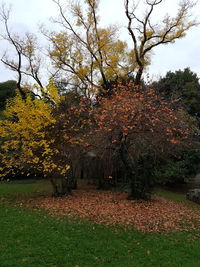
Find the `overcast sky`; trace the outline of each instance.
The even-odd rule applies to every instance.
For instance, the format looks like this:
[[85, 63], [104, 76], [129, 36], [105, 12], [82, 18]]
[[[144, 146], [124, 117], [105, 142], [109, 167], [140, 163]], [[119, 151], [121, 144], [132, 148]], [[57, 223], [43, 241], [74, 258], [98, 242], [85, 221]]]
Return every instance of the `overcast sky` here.
[[[171, 70], [172, 71], [189, 67], [200, 77], [200, 26], [199, 26], [189, 30], [186, 37], [176, 41], [176, 43], [158, 47], [154, 50], [154, 54], [152, 57], [152, 63], [148, 70], [150, 77], [154, 79], [159, 77], [161, 75], [165, 75], [167, 71]], [[55, 4], [50, 0], [3, 0], [6, 5], [12, 4], [12, 10], [10, 23], [14, 31], [22, 32], [31, 31], [38, 32], [38, 23], [45, 23], [48, 28], [49, 20], [48, 22], [49, 17], [58, 15], [57, 8]], [[100, 0], [100, 14], [102, 22], [104, 25], [111, 23], [117, 24], [122, 27], [120, 39], [126, 39], [131, 46], [132, 44], [131, 40], [126, 31], [127, 20], [124, 13], [124, 0]], [[158, 9], [155, 9], [154, 16], [155, 19], [161, 19], [165, 12], [169, 14], [176, 14], [178, 0], [166, 0], [161, 4], [159, 5]], [[10, 71], [6, 70], [4, 66], [0, 62], [0, 82], [6, 80], [15, 78], [15, 74]], [[198, 1], [193, 13], [196, 18], [200, 21], [200, 17], [198, 17], [198, 10], [200, 10], [200, 1]], [[0, 51], [2, 52], [6, 45], [0, 42]]]

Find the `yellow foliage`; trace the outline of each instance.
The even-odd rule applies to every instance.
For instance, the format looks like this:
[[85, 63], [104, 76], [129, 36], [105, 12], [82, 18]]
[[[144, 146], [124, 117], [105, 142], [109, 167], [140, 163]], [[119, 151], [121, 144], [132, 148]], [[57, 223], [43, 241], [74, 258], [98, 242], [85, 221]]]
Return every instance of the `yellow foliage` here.
[[[34, 99], [29, 95], [23, 100], [19, 94], [16, 97], [8, 101], [5, 112], [7, 119], [0, 121], [0, 134], [1, 138], [0, 143], [0, 156], [1, 162], [0, 177], [4, 177], [7, 173], [13, 173], [16, 169], [20, 170], [32, 168], [41, 171], [46, 175], [57, 172], [64, 174], [66, 174], [67, 170], [65, 163], [59, 166], [59, 161], [56, 156], [58, 155], [58, 150], [56, 146], [54, 138], [49, 137], [48, 133], [54, 126], [55, 120], [52, 114], [52, 105], [48, 104], [45, 99], [40, 100], [36, 98]], [[55, 102], [59, 102], [59, 97], [55, 90], [53, 82], [50, 82], [47, 88], [49, 94]]]
[[[129, 51], [126, 42], [118, 40], [118, 27], [114, 26], [100, 27], [100, 18], [98, 15], [99, 0], [85, 0], [85, 6], [78, 2], [72, 3], [71, 8], [72, 15], [74, 19], [73, 24], [66, 16], [62, 26], [67, 26], [59, 33], [53, 33], [50, 38], [51, 42], [50, 57], [55, 67], [64, 72], [66, 72], [69, 78], [74, 84], [79, 85], [84, 91], [87, 90], [87, 95], [93, 95], [93, 88], [99, 88], [99, 84], [111, 80], [116, 80], [116, 78], [124, 77], [135, 70], [135, 57], [132, 61], [129, 56]], [[62, 9], [62, 5], [61, 7], [58, 2], [61, 11]]]

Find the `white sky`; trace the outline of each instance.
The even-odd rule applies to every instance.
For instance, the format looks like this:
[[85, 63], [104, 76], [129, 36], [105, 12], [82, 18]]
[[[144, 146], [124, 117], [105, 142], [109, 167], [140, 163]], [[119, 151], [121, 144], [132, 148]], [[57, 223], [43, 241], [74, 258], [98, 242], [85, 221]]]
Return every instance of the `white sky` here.
[[[172, 71], [185, 68], [186, 67], [190, 67], [192, 71], [196, 72], [200, 78], [200, 26], [190, 29], [187, 36], [182, 39], [176, 41], [176, 43], [158, 47], [154, 49], [154, 54], [152, 57], [152, 63], [148, 70], [150, 77], [154, 79], [159, 77], [161, 75], [165, 75], [167, 71], [171, 70]], [[29, 31], [38, 32], [38, 23], [45, 23], [48, 28], [48, 18], [52, 16], [54, 17], [58, 14], [56, 5], [50, 0], [3, 0], [6, 5], [12, 4], [12, 10], [10, 23], [14, 31], [22, 32]], [[128, 35], [126, 30], [127, 20], [124, 13], [124, 0], [100, 0], [100, 16], [103, 24], [108, 24], [110, 23], [122, 26], [120, 39], [126, 39], [131, 46], [132, 44], [131, 38]], [[165, 0], [161, 5], [160, 3], [158, 10], [155, 9], [154, 14], [155, 19], [161, 19], [165, 13], [174, 14], [176, 13], [178, 0]], [[15, 79], [15, 74], [8, 70], [7, 71], [1, 62], [0, 64], [0, 82], [10, 79]], [[194, 15], [200, 22], [200, 18], [198, 15], [200, 8], [199, 0], [194, 10]], [[0, 42], [0, 57], [5, 45]], [[63, 0], [63, 2], [67, 2], [67, 0]]]

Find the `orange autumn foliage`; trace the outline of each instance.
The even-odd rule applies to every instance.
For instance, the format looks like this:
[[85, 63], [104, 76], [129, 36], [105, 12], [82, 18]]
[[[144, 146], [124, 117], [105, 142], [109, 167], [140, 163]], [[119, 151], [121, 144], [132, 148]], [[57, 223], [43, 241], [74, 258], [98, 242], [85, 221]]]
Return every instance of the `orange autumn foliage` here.
[[106, 139], [108, 143], [118, 145], [123, 137], [129, 139], [129, 142], [133, 142], [135, 147], [137, 142], [140, 147], [143, 143], [149, 146], [153, 145], [157, 148], [161, 150], [168, 146], [182, 144], [186, 144], [188, 140], [195, 131], [195, 126], [192, 126], [191, 119], [183, 109], [177, 107], [177, 103], [165, 101], [163, 97], [159, 95], [152, 89], [142, 89], [141, 87], [135, 86], [130, 82], [127, 86], [121, 85], [113, 89], [113, 94], [108, 98], [103, 98], [99, 99], [99, 107], [96, 111], [95, 116], [97, 126], [95, 131], [100, 136], [104, 136], [101, 141]]

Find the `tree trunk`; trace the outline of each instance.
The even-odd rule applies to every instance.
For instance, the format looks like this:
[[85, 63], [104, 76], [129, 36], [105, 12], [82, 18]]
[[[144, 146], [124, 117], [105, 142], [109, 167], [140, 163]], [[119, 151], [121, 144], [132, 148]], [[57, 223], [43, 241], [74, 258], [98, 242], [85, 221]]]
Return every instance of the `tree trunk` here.
[[126, 174], [130, 185], [130, 192], [128, 196], [128, 199], [131, 200], [138, 200], [143, 199], [145, 200], [149, 198], [148, 181], [147, 183], [146, 176], [143, 177], [139, 171], [139, 167], [138, 163], [133, 165], [133, 164], [129, 158], [127, 146], [126, 141], [122, 141], [119, 153], [120, 153], [120, 157], [125, 167]]
[[144, 69], [142, 65], [141, 68], [140, 66], [137, 72], [136, 77], [134, 84], [136, 85], [140, 85], [141, 84], [141, 80], [143, 72], [143, 68]]
[[151, 180], [151, 170], [148, 165], [149, 162], [144, 158], [140, 158], [137, 163], [135, 176], [131, 183], [131, 189], [130, 193], [128, 197], [130, 199], [137, 199], [137, 200], [141, 199], [146, 200], [150, 199], [153, 186], [152, 187]]
[[69, 183], [68, 178], [67, 178], [63, 176], [54, 176], [49, 179], [52, 185], [53, 189], [53, 196], [56, 197], [61, 197], [65, 195], [68, 195], [72, 193], [72, 189]]
[[51, 178], [48, 180], [50, 180], [53, 190], [53, 194], [52, 195], [56, 197], [58, 197], [59, 193], [58, 186], [55, 180], [56, 179]]
[[68, 195], [72, 193], [72, 188], [70, 183], [69, 185], [68, 179], [65, 177], [61, 177], [61, 190], [60, 188], [61, 192], [61, 196]]

